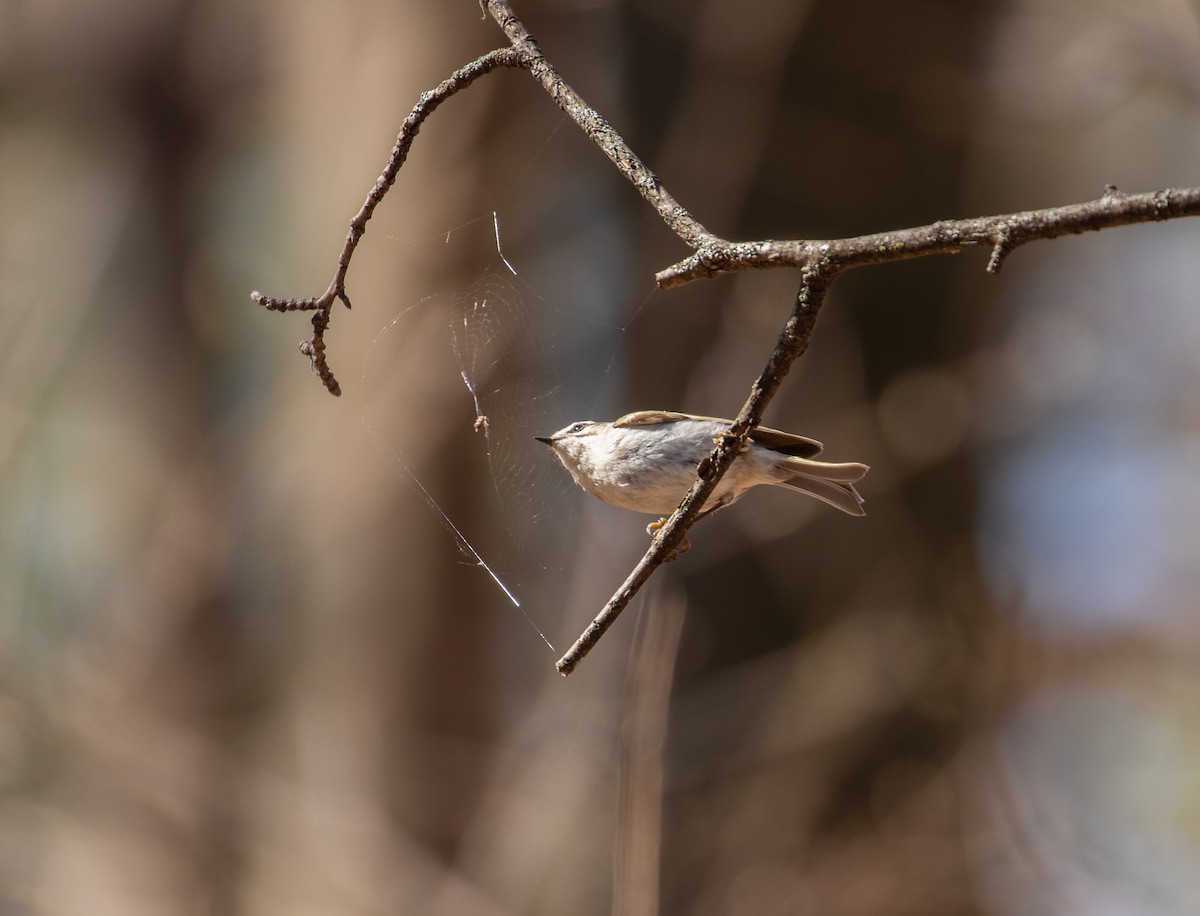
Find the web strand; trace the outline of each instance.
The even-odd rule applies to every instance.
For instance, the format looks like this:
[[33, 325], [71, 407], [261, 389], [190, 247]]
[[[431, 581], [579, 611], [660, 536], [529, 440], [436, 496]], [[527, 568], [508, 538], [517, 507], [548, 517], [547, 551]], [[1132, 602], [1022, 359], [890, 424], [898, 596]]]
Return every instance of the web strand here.
[[452, 536], [459, 550], [474, 561], [475, 565], [482, 568], [508, 599], [519, 611], [549, 649], [553, 652], [557, 652], [554, 646], [521, 605], [519, 598], [484, 558], [441, 507], [438, 502], [412, 471], [399, 453], [387, 443], [374, 426], [368, 424], [367, 428], [375, 442], [388, 453], [442, 524]]
[[[544, 616], [536, 609], [562, 607], [563, 592], [570, 587], [575, 506], [581, 501], [569, 478], [534, 437], [552, 432], [579, 413], [595, 409], [618, 371], [627, 326], [641, 314], [653, 291], [623, 316], [602, 284], [584, 283], [589, 295], [560, 301], [533, 288], [505, 249], [499, 210], [428, 236], [424, 243], [436, 257], [424, 257], [431, 277], [438, 277], [440, 264], [451, 285], [476, 253], [485, 270], [465, 288], [424, 297], [397, 313], [376, 335], [363, 362], [361, 416], [371, 439], [421, 498], [469, 564], [482, 570], [511, 606], [516, 607], [549, 651], [558, 652], [534, 616]], [[387, 405], [392, 398], [402, 404], [417, 387], [440, 399], [436, 415], [455, 451], [455, 477], [473, 494], [486, 476], [490, 486], [471, 503], [470, 514], [455, 518], [459, 494], [443, 493], [420, 478], [406, 456], [425, 453], [420, 439], [405, 443], [403, 436], [419, 434]], [[534, 275], [551, 262], [534, 259]], [[474, 431], [464, 438], [458, 423]], [[561, 267], [558, 271], [550, 280], [561, 284]]]

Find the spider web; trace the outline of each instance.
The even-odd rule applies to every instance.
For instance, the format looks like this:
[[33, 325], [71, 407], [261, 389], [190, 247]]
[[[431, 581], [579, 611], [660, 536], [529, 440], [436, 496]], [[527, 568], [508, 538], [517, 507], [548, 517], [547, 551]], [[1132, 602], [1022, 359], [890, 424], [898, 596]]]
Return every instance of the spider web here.
[[[473, 283], [432, 293], [401, 309], [376, 334], [363, 363], [361, 413], [365, 427], [447, 532], [463, 563], [477, 568], [494, 585], [497, 598], [520, 611], [549, 648], [555, 649], [535, 619], [547, 619], [538, 609], [555, 605], [564, 589], [580, 495], [565, 471], [538, 437], [548, 435], [575, 419], [604, 416], [619, 380], [620, 354], [627, 328], [644, 307], [652, 292], [622, 311], [594, 296], [579, 302], [563, 302], [560, 295], [543, 294], [526, 280], [519, 257], [508, 258], [501, 243], [502, 218], [492, 212], [429, 241], [429, 253], [458, 266], [450, 273], [462, 277], [462, 263], [478, 265]], [[411, 416], [414, 391], [428, 398], [418, 418]], [[438, 473], [422, 472], [433, 450], [440, 456]]]

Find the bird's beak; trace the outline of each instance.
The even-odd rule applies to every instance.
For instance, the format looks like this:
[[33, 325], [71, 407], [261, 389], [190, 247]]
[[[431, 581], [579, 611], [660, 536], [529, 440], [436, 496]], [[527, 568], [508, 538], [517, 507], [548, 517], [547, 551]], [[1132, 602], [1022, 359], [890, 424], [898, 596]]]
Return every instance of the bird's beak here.
[[536, 436], [532, 437], [537, 441], [541, 442], [553, 448], [554, 446], [554, 442], [553, 438], [549, 437], [544, 437]]

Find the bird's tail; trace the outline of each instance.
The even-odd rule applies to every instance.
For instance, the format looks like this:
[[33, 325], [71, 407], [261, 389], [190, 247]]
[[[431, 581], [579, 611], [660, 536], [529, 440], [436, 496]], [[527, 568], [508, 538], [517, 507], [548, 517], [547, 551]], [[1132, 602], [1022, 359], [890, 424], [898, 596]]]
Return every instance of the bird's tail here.
[[788, 457], [776, 465], [782, 476], [776, 484], [814, 497], [850, 515], [861, 516], [865, 515], [862, 498], [853, 485], [868, 472], [868, 466], [857, 462], [831, 463], [796, 457]]

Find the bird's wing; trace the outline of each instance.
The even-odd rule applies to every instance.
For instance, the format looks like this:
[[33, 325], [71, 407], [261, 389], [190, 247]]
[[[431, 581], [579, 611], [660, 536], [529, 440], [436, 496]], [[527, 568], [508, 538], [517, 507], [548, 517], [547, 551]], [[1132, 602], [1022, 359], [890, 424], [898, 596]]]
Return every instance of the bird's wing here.
[[820, 454], [823, 449], [823, 444], [819, 441], [806, 437], [766, 427], [753, 427], [749, 437], [756, 443], [776, 452], [793, 457], [804, 458], [810, 458]]
[[660, 410], [644, 410], [627, 414], [614, 421], [613, 426], [620, 428], [657, 425], [690, 419], [710, 419], [695, 417], [683, 413]]
[[[821, 453], [823, 449], [822, 443], [816, 440], [771, 428], [758, 426], [751, 429], [750, 438], [758, 444], [785, 455], [803, 458], [811, 458]], [[627, 414], [614, 421], [614, 427], [623, 428], [638, 426], [650, 426], [686, 420], [710, 421], [728, 426], [732, 423], [727, 419], [694, 415], [678, 412], [659, 410], [644, 410]]]

